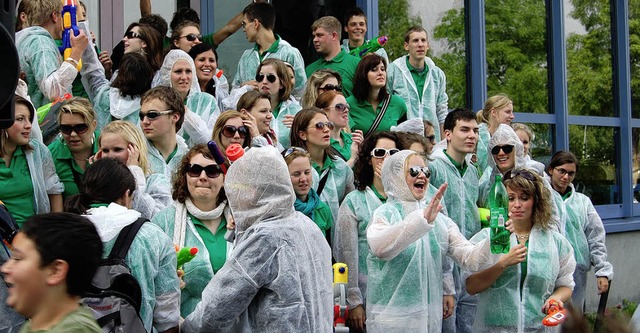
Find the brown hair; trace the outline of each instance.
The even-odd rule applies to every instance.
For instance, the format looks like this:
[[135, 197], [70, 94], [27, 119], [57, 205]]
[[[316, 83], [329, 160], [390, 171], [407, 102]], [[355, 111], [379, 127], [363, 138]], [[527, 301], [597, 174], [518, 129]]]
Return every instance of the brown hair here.
[[[291, 127], [290, 136], [291, 147], [299, 147], [308, 150], [307, 141], [301, 139], [299, 133], [306, 131], [309, 126], [311, 121], [317, 114], [321, 114], [327, 116], [325, 111], [315, 107], [301, 109], [295, 116]], [[325, 150], [325, 154], [328, 154], [332, 159], [334, 155], [329, 148], [328, 146]]]
[[318, 96], [317, 100], [316, 98], [315, 106], [321, 109], [324, 109], [330, 106], [335, 98], [338, 96], [344, 96], [342, 93], [333, 91], [328, 91]]
[[[28, 108], [30, 112], [29, 119], [32, 123], [35, 116], [34, 113], [34, 107], [29, 101], [18, 95], [15, 95], [15, 104], [21, 104]], [[4, 157], [6, 153], [5, 148], [7, 143], [8, 135], [7, 129], [0, 129], [0, 157]], [[34, 148], [29, 144], [23, 146], [24, 151], [30, 151]]]
[[[525, 169], [512, 169], [509, 174], [504, 175], [511, 177], [503, 181], [504, 185], [509, 189], [516, 191], [521, 191], [534, 199], [533, 206], [533, 210], [531, 218], [533, 225], [538, 225], [543, 229], [548, 230], [552, 228], [554, 223], [552, 220], [552, 207], [551, 194], [545, 185], [542, 179], [536, 172], [532, 172]], [[534, 178], [534, 180], [527, 179], [529, 178]]]
[[[387, 63], [384, 58], [374, 53], [371, 53], [366, 55], [362, 58], [357, 66], [354, 79], [353, 96], [359, 101], [364, 101], [368, 99], [370, 89], [372, 88], [368, 78], [368, 72], [380, 64], [383, 64], [386, 72], [387, 68]], [[378, 101], [383, 101], [386, 97], [388, 95], [386, 85], [380, 89], [378, 96]]]
[[339, 38], [341, 36], [342, 28], [340, 21], [336, 18], [332, 16], [323, 16], [314, 22], [311, 27], [312, 32], [319, 28], [323, 28], [325, 30], [329, 33], [337, 33]]
[[[182, 159], [176, 173], [174, 174], [173, 181], [173, 187], [172, 198], [180, 203], [184, 203], [190, 196], [186, 179], [188, 169], [190, 165], [190, 160], [198, 154], [202, 154], [204, 158], [208, 159], [215, 162], [214, 157], [205, 144], [198, 144], [189, 150]], [[221, 187], [220, 191], [217, 197], [216, 205], [219, 205], [223, 201], [227, 199], [224, 191], [224, 187]], [[224, 177], [223, 173], [220, 177]]]
[[255, 75], [260, 74], [260, 70], [267, 65], [271, 65], [275, 70], [277, 76], [283, 87], [279, 91], [279, 101], [285, 101], [289, 99], [291, 94], [292, 88], [292, 83], [287, 70], [286, 66], [283, 61], [278, 59], [272, 58], [267, 58], [259, 65]]
[[194, 27], [198, 29], [198, 31], [200, 31], [200, 27], [198, 23], [193, 22], [193, 21], [186, 20], [181, 22], [172, 30], [172, 31], [170, 39], [170, 45], [169, 49], [179, 49], [179, 47], [174, 44], [174, 42], [179, 40], [183, 29], [187, 27]]
[[244, 109], [248, 111], [256, 105], [259, 99], [267, 99], [271, 104], [270, 96], [267, 92], [263, 92], [252, 90], [243, 94], [240, 98], [237, 103], [236, 109], [242, 111], [240, 110]]
[[180, 129], [184, 121], [186, 110], [185, 106], [182, 99], [179, 94], [175, 89], [171, 87], [162, 86], [158, 86], [144, 93], [141, 99], [141, 105], [150, 100], [157, 99], [167, 105], [168, 109], [174, 112], [179, 114], [179, 118], [176, 124], [176, 132]]
[[[226, 156], [226, 154], [221, 143], [222, 132], [226, 122], [231, 119], [236, 118], [240, 118], [243, 120], [248, 120], [249, 118], [245, 115], [240, 112], [233, 110], [229, 110], [220, 114], [220, 115], [217, 119], [213, 129], [212, 138], [216, 143], [221, 150], [222, 154]], [[248, 132], [242, 145], [244, 147], [248, 147], [251, 142], [251, 136]]]

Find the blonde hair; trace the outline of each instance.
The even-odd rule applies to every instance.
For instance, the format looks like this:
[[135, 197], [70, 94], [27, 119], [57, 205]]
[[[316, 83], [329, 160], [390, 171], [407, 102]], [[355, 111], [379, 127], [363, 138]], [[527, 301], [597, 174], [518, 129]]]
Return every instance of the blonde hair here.
[[28, 20], [32, 26], [41, 26], [48, 22], [52, 13], [55, 12], [61, 13], [62, 9], [62, 2], [59, 0], [31, 0], [31, 12], [26, 13]]
[[332, 16], [324, 16], [316, 20], [313, 24], [311, 28], [312, 32], [319, 28], [323, 28], [325, 30], [330, 33], [337, 33], [339, 38], [341, 36], [342, 28], [340, 21], [336, 18]]
[[83, 117], [85, 124], [93, 128], [96, 121], [96, 115], [93, 106], [89, 100], [85, 98], [81, 97], [74, 97], [70, 99], [63, 102], [60, 107], [60, 111], [58, 114], [57, 120], [60, 125], [63, 112], [64, 113], [77, 114]]
[[307, 108], [315, 106], [316, 101], [318, 96], [318, 88], [328, 79], [332, 77], [336, 78], [339, 85], [342, 85], [340, 74], [330, 69], [319, 69], [311, 74], [306, 83], [304, 91], [301, 100], [301, 104], [303, 108]]
[[532, 129], [527, 125], [523, 123], [512, 123], [511, 125], [515, 132], [516, 131], [517, 132], [519, 130], [523, 131], [529, 136], [529, 140], [532, 141], [535, 139], [535, 135]]
[[139, 151], [139, 157], [138, 162], [145, 175], [148, 176], [150, 172], [148, 158], [148, 144], [140, 128], [127, 121], [118, 120], [108, 123], [101, 131], [100, 137], [98, 142], [100, 143], [103, 135], [108, 133], [118, 135], [124, 139], [127, 143], [135, 145]]
[[508, 105], [513, 103], [511, 99], [505, 94], [498, 94], [488, 98], [485, 103], [482, 113], [483, 122], [489, 123], [491, 116], [491, 109], [500, 109]]

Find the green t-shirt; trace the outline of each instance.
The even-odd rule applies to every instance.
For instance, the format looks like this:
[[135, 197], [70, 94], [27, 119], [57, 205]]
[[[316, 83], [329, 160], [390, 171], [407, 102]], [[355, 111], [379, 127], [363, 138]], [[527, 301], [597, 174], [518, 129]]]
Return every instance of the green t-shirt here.
[[322, 233], [326, 236], [326, 232], [333, 226], [333, 220], [332, 213], [328, 205], [324, 201], [319, 201], [319, 203], [316, 207], [313, 212], [313, 220], [316, 225], [321, 229]]
[[19, 333], [38, 333], [42, 332], [53, 333], [102, 333], [102, 329], [98, 325], [91, 311], [82, 304], [78, 309], [68, 314], [56, 325], [50, 329], [46, 330], [31, 330], [31, 321], [27, 321], [20, 329]]
[[25, 154], [20, 146], [14, 153], [9, 167], [6, 166], [4, 159], [0, 157], [0, 187], [2, 190], [0, 197], [11, 215], [16, 221], [20, 228], [29, 216], [36, 214], [35, 207], [34, 191], [31, 177]]
[[332, 59], [327, 61], [323, 57], [308, 65], [305, 70], [307, 77], [311, 77], [314, 72], [319, 69], [328, 68], [334, 70], [340, 74], [342, 79], [343, 94], [347, 97], [352, 95], [356, 68], [360, 60], [360, 58], [351, 55], [342, 50], [341, 52]]
[[406, 65], [410, 72], [417, 89], [419, 97], [419, 100], [422, 100], [422, 95], [428, 71], [428, 67], [425, 62], [425, 66], [423, 70], [419, 71], [410, 65], [409, 61], [409, 57], [406, 57]]
[[[56, 172], [64, 186], [63, 199], [79, 193], [78, 184], [76, 182], [76, 177], [82, 177], [84, 174], [84, 170], [76, 163], [70, 150], [62, 138], [54, 140], [48, 147], [50, 151], [55, 165]], [[92, 150], [92, 154], [97, 154], [99, 147], [97, 138], [98, 138], [100, 134], [97, 130], [94, 134], [95, 139]]]
[[332, 138], [330, 140], [330, 144], [334, 149], [340, 153], [340, 157], [347, 161], [351, 158], [351, 153], [352, 135], [343, 131], [340, 131], [340, 135], [345, 146], [340, 145], [339, 141]]
[[209, 259], [214, 272], [215, 273], [223, 266], [226, 260], [227, 253], [227, 242], [224, 236], [226, 232], [226, 221], [223, 217], [215, 233], [215, 234], [197, 218], [190, 214], [188, 214], [198, 233], [205, 245], [209, 254]]
[[[382, 110], [382, 102], [379, 103], [377, 108], [374, 113], [371, 102], [370, 104], [367, 100], [362, 101], [358, 101], [354, 96], [347, 97], [347, 103], [351, 106], [350, 115], [350, 126], [352, 130], [361, 130], [365, 135], [374, 122], [378, 113]], [[392, 95], [387, 110], [375, 131], [375, 132], [388, 131], [390, 130], [391, 126], [395, 126], [399, 123], [401, 118], [405, 117], [407, 112], [407, 106], [403, 99], [396, 95]]]

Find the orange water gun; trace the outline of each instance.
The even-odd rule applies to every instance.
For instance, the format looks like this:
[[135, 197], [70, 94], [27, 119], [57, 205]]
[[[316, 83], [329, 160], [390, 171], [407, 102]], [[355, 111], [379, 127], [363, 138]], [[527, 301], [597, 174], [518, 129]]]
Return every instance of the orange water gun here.
[[567, 310], [562, 307], [557, 301], [551, 300], [549, 303], [549, 308], [547, 312], [547, 316], [541, 321], [544, 326], [556, 326], [564, 322], [567, 317]]

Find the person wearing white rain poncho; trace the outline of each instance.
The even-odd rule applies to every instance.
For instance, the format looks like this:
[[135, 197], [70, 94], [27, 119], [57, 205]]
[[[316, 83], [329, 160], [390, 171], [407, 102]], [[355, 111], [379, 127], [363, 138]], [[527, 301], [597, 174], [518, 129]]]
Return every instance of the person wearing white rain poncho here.
[[367, 259], [368, 276], [367, 293], [367, 333], [420, 332], [440, 332], [443, 318], [443, 262], [446, 255], [452, 258], [462, 267], [471, 271], [483, 269], [488, 259], [489, 241], [481, 242], [475, 245], [466, 240], [452, 220], [439, 213], [442, 206], [440, 202], [447, 185], [441, 186], [426, 207], [421, 201], [425, 195], [428, 184], [429, 171], [423, 158], [413, 151], [403, 150], [393, 155], [384, 162], [382, 169], [382, 182], [388, 197], [387, 202], [374, 211], [373, 217], [367, 229], [367, 239], [370, 249]]
[[490, 162], [491, 158], [489, 144], [491, 138], [500, 124], [510, 125], [514, 118], [513, 109], [513, 102], [509, 97], [503, 94], [498, 94], [488, 98], [485, 102], [483, 110], [479, 111], [477, 117], [479, 124], [479, 138], [476, 150], [477, 160], [477, 164], [480, 176], [485, 173], [486, 169], [491, 166]]
[[230, 166], [225, 179], [225, 190], [236, 224], [236, 241], [235, 248], [225, 264], [214, 276], [203, 292], [202, 300], [182, 324], [181, 332], [299, 332], [324, 333], [332, 331], [333, 296], [331, 270], [331, 252], [320, 230], [310, 219], [294, 209], [295, 195], [286, 164], [275, 147], [252, 148]]
[[[492, 158], [489, 158], [489, 166], [480, 179], [479, 190], [479, 207], [488, 207], [488, 202], [489, 192], [495, 181], [495, 177], [498, 173], [503, 175], [510, 170], [516, 168], [518, 169], [523, 168], [536, 172], [536, 170], [528, 165], [524, 157], [524, 150], [523, 145], [516, 133], [509, 125], [500, 124], [491, 137], [488, 148]], [[543, 178], [544, 185], [550, 192], [552, 196], [552, 218], [558, 231], [564, 233], [564, 226], [567, 215], [566, 208], [561, 196], [557, 192], [552, 189], [551, 185], [547, 180]]]
[[[556, 301], [561, 306], [570, 299], [574, 283], [572, 275], [576, 265], [571, 244], [564, 236], [554, 230], [554, 223], [551, 219], [551, 206], [550, 193], [540, 177], [534, 172], [523, 169], [515, 169], [505, 173], [504, 184], [507, 190], [509, 203], [508, 208], [510, 219], [508, 229], [513, 232], [510, 237], [510, 251], [504, 255], [489, 254], [489, 249], [484, 250], [489, 256], [492, 266], [480, 272], [465, 276], [467, 290], [471, 294], [479, 294], [478, 310], [474, 325], [474, 332], [560, 332], [560, 326], [546, 327], [541, 324], [548, 310], [550, 301]], [[490, 228], [485, 228], [472, 238], [472, 242], [488, 241], [490, 237]]]
[[161, 81], [160, 85], [174, 88], [179, 94], [187, 108], [182, 129], [178, 134], [184, 138], [188, 146], [192, 146], [199, 143], [207, 143], [210, 139], [214, 125], [220, 113], [215, 97], [205, 92], [201, 92], [196, 75], [196, 68], [193, 60], [186, 52], [176, 49], [168, 52], [164, 59], [160, 72]]

